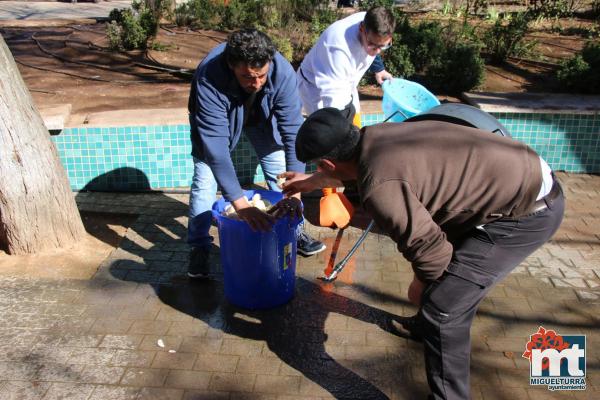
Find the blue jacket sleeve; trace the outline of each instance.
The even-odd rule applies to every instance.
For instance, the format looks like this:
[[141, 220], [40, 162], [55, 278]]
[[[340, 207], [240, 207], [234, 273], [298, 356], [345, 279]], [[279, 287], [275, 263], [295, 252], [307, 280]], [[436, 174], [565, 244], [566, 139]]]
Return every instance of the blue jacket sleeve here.
[[369, 69], [369, 71], [373, 73], [377, 73], [382, 71], [385, 69], [383, 61], [380, 55], [376, 55]]
[[301, 163], [296, 157], [295, 146], [296, 138], [299, 127], [303, 122], [301, 101], [297, 91], [297, 86], [296, 75], [290, 64], [286, 62], [278, 64], [283, 68], [282, 80], [277, 91], [274, 101], [274, 112], [284, 148], [286, 159], [286, 168], [288, 171], [305, 172], [305, 164]]
[[194, 115], [196, 126], [196, 134], [200, 135], [203, 148], [204, 160], [210, 168], [225, 197], [229, 201], [233, 201], [242, 197], [244, 193], [237, 178], [229, 150], [231, 138], [230, 134], [228, 114], [225, 102], [221, 99], [218, 91], [202, 78], [195, 82], [197, 95], [196, 108]]

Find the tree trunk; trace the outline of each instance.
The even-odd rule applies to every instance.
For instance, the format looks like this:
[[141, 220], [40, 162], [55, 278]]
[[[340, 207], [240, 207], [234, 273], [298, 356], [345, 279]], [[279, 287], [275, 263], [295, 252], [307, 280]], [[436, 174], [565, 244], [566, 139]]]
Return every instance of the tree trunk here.
[[24, 254], [71, 245], [84, 236], [85, 232], [66, 174], [60, 162], [57, 151], [27, 88], [17, 68], [11, 52], [0, 34], [0, 248], [11, 254]]

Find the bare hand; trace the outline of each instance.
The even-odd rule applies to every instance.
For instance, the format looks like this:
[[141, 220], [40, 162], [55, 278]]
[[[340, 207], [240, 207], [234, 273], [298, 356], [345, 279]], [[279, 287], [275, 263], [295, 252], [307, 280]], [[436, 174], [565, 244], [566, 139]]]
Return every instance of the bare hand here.
[[275, 221], [274, 217], [266, 213], [255, 207], [251, 206], [245, 197], [242, 197], [231, 202], [236, 211], [239, 218], [249, 224], [250, 228], [254, 231], [270, 231]]
[[290, 197], [282, 200], [277, 203], [269, 210], [269, 214], [273, 215], [276, 218], [280, 218], [288, 215], [293, 218], [298, 218], [302, 217], [302, 205], [300, 200], [296, 197]]
[[253, 231], [270, 231], [275, 221], [274, 217], [266, 213], [255, 207], [248, 207], [237, 210], [237, 213], [240, 219], [248, 223], [250, 227]]
[[318, 172], [311, 174], [307, 174], [295, 172], [285, 172], [277, 176], [287, 178], [285, 183], [282, 186], [283, 193], [287, 198], [298, 193], [304, 193], [309, 192], [326, 187], [336, 187], [344, 185], [339, 180], [325, 176], [325, 174]]
[[284, 172], [278, 175], [278, 178], [285, 178], [286, 180], [281, 186], [283, 194], [287, 197], [290, 197], [296, 194], [304, 192], [309, 192], [318, 188], [311, 189], [306, 186], [307, 180], [312, 175], [298, 172], [291, 172], [287, 171], [289, 172]]
[[420, 306], [423, 292], [425, 288], [426, 284], [420, 280], [415, 275], [408, 289], [408, 298], [411, 303], [417, 306]]
[[384, 81], [393, 79], [393, 77], [390, 73], [385, 70], [383, 70], [379, 72], [374, 74], [376, 80], [379, 85], [383, 84]]
[[284, 187], [288, 184], [299, 180], [304, 180], [310, 177], [311, 175], [312, 174], [308, 174], [299, 172], [290, 171], [287, 171], [277, 175], [278, 180], [279, 179], [285, 179], [281, 186]]

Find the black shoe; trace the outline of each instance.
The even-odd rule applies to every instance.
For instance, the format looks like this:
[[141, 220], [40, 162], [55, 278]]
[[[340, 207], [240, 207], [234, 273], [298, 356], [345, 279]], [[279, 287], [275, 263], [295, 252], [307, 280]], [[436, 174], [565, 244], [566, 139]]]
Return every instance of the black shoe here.
[[209, 259], [210, 257], [210, 245], [205, 247], [193, 247], [190, 252], [190, 256], [188, 270], [187, 274], [189, 278], [200, 279], [205, 279], [209, 277], [210, 269]]
[[304, 256], [310, 256], [318, 253], [325, 250], [326, 246], [321, 242], [311, 237], [302, 229], [297, 236], [297, 253], [298, 253]]
[[411, 339], [420, 342], [422, 341], [422, 332], [421, 321], [418, 313], [411, 317], [398, 317], [392, 320], [391, 321], [392, 330], [399, 336]]

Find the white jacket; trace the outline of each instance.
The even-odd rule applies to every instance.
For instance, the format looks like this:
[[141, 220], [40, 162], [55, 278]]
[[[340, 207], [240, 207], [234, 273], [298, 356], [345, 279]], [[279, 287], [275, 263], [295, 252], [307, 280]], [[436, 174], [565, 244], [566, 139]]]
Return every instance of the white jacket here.
[[360, 41], [359, 25], [364, 19], [366, 12], [359, 12], [335, 22], [324, 31], [317, 42], [305, 57], [298, 71], [298, 86], [305, 112], [309, 114], [324, 107], [334, 107], [341, 110], [352, 101], [358, 114], [360, 110], [357, 87], [360, 80], [371, 65], [375, 57], [368, 55]]

